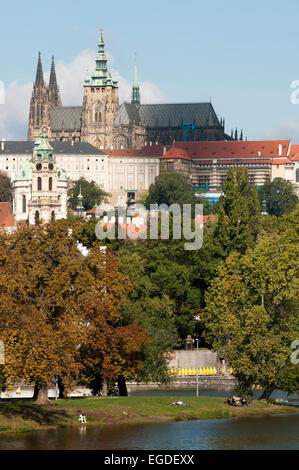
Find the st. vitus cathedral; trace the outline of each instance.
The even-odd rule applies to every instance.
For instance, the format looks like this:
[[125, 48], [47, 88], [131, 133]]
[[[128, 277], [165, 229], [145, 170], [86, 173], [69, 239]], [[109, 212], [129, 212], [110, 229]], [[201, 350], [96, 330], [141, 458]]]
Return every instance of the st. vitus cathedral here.
[[104, 49], [103, 35], [101, 30], [95, 70], [91, 76], [85, 79], [84, 85], [83, 106], [63, 107], [56, 75], [54, 57], [52, 63], [49, 85], [44, 82], [41, 58], [39, 53], [37, 71], [30, 106], [28, 134], [28, 140], [35, 141], [39, 138], [42, 128], [46, 127], [48, 135], [50, 141], [75, 142], [87, 142], [99, 148], [141, 148], [150, 142], [171, 145], [176, 141], [205, 141], [234, 140], [225, 131], [224, 119], [219, 120], [211, 103], [142, 104], [136, 62], [131, 103], [124, 103], [119, 106], [118, 87], [118, 81], [113, 79], [107, 68], [107, 60]]

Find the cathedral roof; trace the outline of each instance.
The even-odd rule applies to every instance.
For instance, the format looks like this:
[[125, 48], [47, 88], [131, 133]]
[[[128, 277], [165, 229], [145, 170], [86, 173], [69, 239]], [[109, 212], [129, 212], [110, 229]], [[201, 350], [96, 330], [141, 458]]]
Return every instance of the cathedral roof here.
[[136, 125], [140, 125], [140, 117], [139, 112], [137, 108], [134, 104], [128, 103], [123, 103], [119, 108], [118, 112], [114, 121], [114, 125], [117, 126], [121, 124], [125, 125], [129, 125], [134, 122]]
[[49, 109], [50, 123], [51, 130], [54, 132], [56, 131], [60, 131], [63, 129], [66, 131], [81, 131], [82, 106], [77, 107], [57, 107]]
[[196, 127], [200, 127], [220, 125], [219, 121], [211, 103], [174, 103], [170, 104], [145, 104], [140, 106], [139, 115], [140, 113], [141, 122], [148, 128], [163, 127], [161, 128], [177, 127], [181, 127], [183, 123], [193, 123]]
[[128, 125], [133, 122], [144, 125], [147, 128], [158, 128], [181, 127], [183, 123], [191, 123], [195, 125], [195, 127], [220, 126], [220, 123], [211, 103], [183, 103], [161, 104], [147, 104], [141, 105], [139, 111], [134, 104], [124, 103], [120, 107], [114, 122], [115, 125], [120, 125], [121, 122], [124, 125]]

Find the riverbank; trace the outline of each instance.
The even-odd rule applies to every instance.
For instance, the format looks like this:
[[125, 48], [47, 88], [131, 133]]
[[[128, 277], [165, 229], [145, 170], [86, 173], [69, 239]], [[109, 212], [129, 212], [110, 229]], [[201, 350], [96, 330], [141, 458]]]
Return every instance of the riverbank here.
[[[258, 401], [252, 401], [249, 406], [240, 408], [224, 405], [224, 398], [214, 397], [182, 397], [184, 398], [163, 396], [164, 397], [119, 397], [75, 399], [52, 401], [50, 405], [38, 406], [32, 401], [20, 401], [0, 402], [0, 433], [15, 432], [27, 432], [45, 428], [73, 426], [81, 425], [78, 420], [79, 413], [83, 412], [87, 418], [87, 426], [117, 424], [135, 424], [174, 421], [183, 421], [243, 417], [298, 412], [298, 408], [286, 405], [269, 404]], [[185, 407], [171, 404], [179, 399], [191, 406]]]

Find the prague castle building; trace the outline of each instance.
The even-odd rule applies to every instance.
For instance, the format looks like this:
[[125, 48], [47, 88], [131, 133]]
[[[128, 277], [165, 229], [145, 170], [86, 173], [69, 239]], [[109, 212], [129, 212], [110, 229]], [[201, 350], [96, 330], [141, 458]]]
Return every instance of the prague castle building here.
[[73, 142], [86, 142], [98, 148], [132, 148], [139, 149], [148, 143], [158, 142], [163, 145], [172, 145], [174, 141], [195, 141], [208, 140], [212, 141], [231, 140], [231, 136], [225, 135], [224, 120], [219, 120], [211, 103], [147, 104], [142, 104], [140, 94], [136, 62], [131, 103], [124, 103], [119, 106], [118, 87], [118, 82], [113, 79], [107, 67], [107, 59], [105, 54], [103, 35], [101, 31], [96, 60], [96, 66], [93, 74], [85, 79], [82, 106], [63, 107], [55, 69], [54, 57], [52, 63], [49, 85], [45, 84], [43, 74], [41, 58], [39, 53], [36, 77], [33, 88], [29, 114], [28, 141], [35, 141], [38, 137], [42, 127], [46, 126], [50, 141]]

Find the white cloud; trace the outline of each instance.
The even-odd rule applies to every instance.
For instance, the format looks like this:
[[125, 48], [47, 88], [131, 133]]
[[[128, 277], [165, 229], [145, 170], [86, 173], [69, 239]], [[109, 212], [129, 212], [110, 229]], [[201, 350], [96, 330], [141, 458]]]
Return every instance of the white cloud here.
[[[6, 140], [27, 140], [27, 128], [28, 124], [29, 108], [33, 82], [22, 84], [16, 81], [8, 85], [5, 95], [5, 104], [0, 104], [0, 140], [3, 136]], [[85, 78], [94, 70], [95, 64], [95, 51], [83, 50], [69, 63], [62, 61], [58, 61], [56, 65], [57, 80], [59, 85], [62, 98], [62, 104], [66, 106], [78, 106], [82, 104], [83, 94], [83, 86]], [[132, 84], [119, 74], [117, 70], [113, 68], [114, 57], [107, 51], [108, 67], [112, 76], [119, 81], [119, 99], [120, 103], [131, 100], [131, 90]], [[165, 96], [154, 83], [148, 82], [141, 82], [140, 87], [141, 97], [142, 103], [146, 104], [155, 103], [160, 103], [166, 100]], [[45, 80], [48, 81], [50, 73], [48, 70], [44, 75]], [[34, 80], [36, 70], [32, 70], [32, 75]]]
[[261, 134], [263, 139], [273, 140], [280, 139], [291, 139], [292, 143], [299, 143], [299, 122], [291, 121], [289, 120], [285, 120], [272, 127], [267, 128], [263, 129]]
[[5, 93], [5, 104], [0, 105], [0, 138], [4, 138], [7, 140], [13, 140], [17, 139], [22, 140], [26, 140], [26, 135], [28, 122], [29, 112], [30, 96], [32, 88], [32, 83], [22, 85], [15, 81], [8, 86]]

